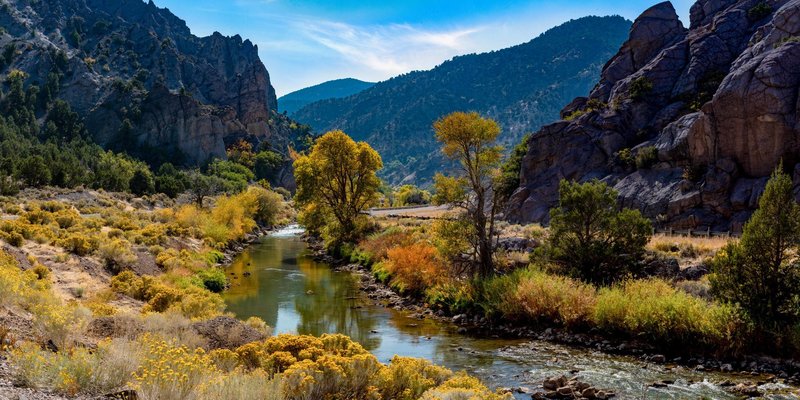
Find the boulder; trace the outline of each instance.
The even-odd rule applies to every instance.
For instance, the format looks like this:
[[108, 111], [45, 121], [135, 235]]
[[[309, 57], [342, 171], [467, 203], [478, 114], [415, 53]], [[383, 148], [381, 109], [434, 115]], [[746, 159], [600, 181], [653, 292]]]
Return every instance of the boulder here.
[[692, 281], [696, 281], [709, 273], [709, 271], [707, 267], [703, 265], [692, 265], [680, 271], [678, 275], [680, 279]]
[[644, 272], [647, 276], [653, 276], [668, 279], [674, 278], [679, 275], [680, 269], [679, 264], [677, 260], [673, 258], [656, 258], [645, 265]]

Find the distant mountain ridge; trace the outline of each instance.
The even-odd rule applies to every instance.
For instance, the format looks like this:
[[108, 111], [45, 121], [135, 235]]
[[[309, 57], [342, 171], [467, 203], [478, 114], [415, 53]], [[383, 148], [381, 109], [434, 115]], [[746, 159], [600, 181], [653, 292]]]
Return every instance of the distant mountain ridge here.
[[632, 23], [619, 16], [601, 17], [592, 16], [570, 21], [547, 31], [529, 42], [503, 50], [457, 57], [428, 71], [416, 71], [387, 80], [348, 98], [323, 100], [308, 105], [293, 114], [293, 118], [321, 132], [340, 128], [358, 140], [366, 140], [382, 154], [385, 166], [383, 175], [390, 183], [411, 182], [427, 184], [435, 172], [449, 166], [441, 156], [431, 126], [436, 119], [453, 111], [477, 111], [498, 121], [504, 130], [500, 140], [509, 147], [518, 142], [525, 133], [534, 131], [544, 124], [558, 119], [561, 106], [577, 96], [590, 90], [599, 76], [601, 68], [627, 38]]
[[295, 91], [278, 98], [278, 108], [279, 112], [285, 112], [290, 116], [294, 113], [307, 105], [317, 101], [323, 100], [343, 98], [356, 94], [375, 85], [373, 82], [367, 82], [352, 78], [344, 78], [330, 81]]

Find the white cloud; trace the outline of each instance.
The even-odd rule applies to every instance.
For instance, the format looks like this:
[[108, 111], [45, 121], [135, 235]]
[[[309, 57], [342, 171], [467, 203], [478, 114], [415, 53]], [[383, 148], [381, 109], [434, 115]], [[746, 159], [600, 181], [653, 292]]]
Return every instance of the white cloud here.
[[370, 26], [358, 26], [341, 22], [321, 20], [301, 20], [293, 23], [293, 30], [308, 39], [341, 56], [346, 63], [356, 66], [361, 66], [373, 71], [372, 76], [379, 76], [383, 79], [388, 76], [407, 72], [414, 69], [429, 68], [471, 47], [473, 35], [482, 29], [478, 27], [436, 31], [424, 29], [406, 24], [397, 24]]

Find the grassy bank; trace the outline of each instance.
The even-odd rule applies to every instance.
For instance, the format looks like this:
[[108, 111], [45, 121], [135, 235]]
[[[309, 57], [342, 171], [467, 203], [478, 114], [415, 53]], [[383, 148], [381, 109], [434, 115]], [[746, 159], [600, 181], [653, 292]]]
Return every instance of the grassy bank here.
[[[730, 356], [753, 350], [752, 339], [756, 331], [746, 313], [735, 305], [715, 301], [707, 296], [707, 281], [696, 282], [667, 280], [657, 278], [629, 279], [607, 286], [598, 286], [556, 273], [558, 268], [543, 261], [535, 252], [524, 267], [518, 267], [523, 254], [510, 252], [499, 252], [497, 259], [500, 274], [485, 280], [477, 280], [459, 273], [442, 253], [447, 250], [437, 237], [437, 222], [406, 219], [402, 220], [382, 219], [380, 231], [369, 236], [345, 253], [353, 261], [369, 267], [377, 278], [402, 294], [415, 298], [436, 310], [443, 310], [447, 315], [467, 314], [484, 316], [491, 321], [543, 328], [558, 327], [573, 332], [599, 332], [609, 337], [642, 340], [672, 353], [701, 353], [722, 356]], [[686, 260], [694, 261], [713, 256], [723, 245], [702, 239], [693, 244], [681, 239], [674, 240], [655, 238], [649, 247], [660, 247], [654, 256], [665, 257], [681, 253]], [[510, 234], [542, 240], [548, 232], [539, 227], [527, 228], [509, 226], [504, 229]]]
[[257, 317], [242, 323], [228, 316], [220, 293], [228, 283], [220, 264], [226, 251], [262, 227], [283, 223], [294, 217], [281, 196], [256, 185], [238, 194], [216, 197], [205, 207], [174, 201], [162, 196], [143, 197], [91, 191], [30, 191], [0, 200], [3, 216], [0, 225], [0, 303], [0, 350], [7, 358], [16, 384], [65, 396], [105, 394], [134, 389], [139, 399], [324, 399], [435, 399], [469, 394], [487, 399], [503, 399], [475, 379], [420, 360], [398, 357], [384, 365], [358, 344], [341, 335], [308, 336], [290, 335], [270, 337], [270, 329]]

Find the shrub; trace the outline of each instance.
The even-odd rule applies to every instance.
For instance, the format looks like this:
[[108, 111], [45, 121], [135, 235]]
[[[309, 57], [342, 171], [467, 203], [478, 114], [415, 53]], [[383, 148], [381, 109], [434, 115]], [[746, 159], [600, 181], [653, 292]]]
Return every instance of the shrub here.
[[525, 318], [534, 321], [556, 322], [570, 328], [585, 326], [590, 322], [596, 299], [596, 295], [594, 287], [569, 278], [551, 275], [535, 269], [527, 269], [520, 278], [512, 299], [523, 310]]
[[415, 243], [407, 246], [397, 247], [388, 250], [384, 266], [390, 277], [390, 285], [402, 293], [422, 294], [425, 289], [441, 282], [446, 273], [444, 265], [437, 257], [436, 248], [428, 244], [422, 243]]
[[421, 400], [485, 400], [513, 400], [513, 396], [509, 393], [501, 394], [497, 394], [492, 392], [476, 378], [466, 375], [466, 373], [461, 372], [446, 381], [439, 386], [425, 392], [420, 399]]
[[660, 343], [694, 346], [713, 346], [721, 350], [733, 350], [742, 345], [742, 335], [746, 333], [748, 328], [742, 313], [734, 306], [708, 302], [690, 295], [674, 288], [664, 281], [654, 280], [631, 281], [617, 287], [603, 289], [599, 292], [593, 318], [595, 322], [600, 328], [639, 337], [643, 336]]
[[218, 268], [209, 268], [201, 271], [196, 275], [202, 280], [203, 286], [208, 290], [214, 293], [220, 293], [226, 288], [227, 284], [227, 279], [225, 275], [224, 271]]
[[653, 89], [653, 84], [647, 77], [641, 76], [631, 82], [629, 89], [629, 98], [636, 101], [644, 100], [646, 96], [650, 94]]
[[409, 245], [413, 243], [413, 238], [409, 233], [399, 228], [391, 228], [384, 231], [371, 235], [359, 243], [358, 248], [359, 252], [364, 256], [365, 265], [384, 260], [387, 256], [388, 250], [395, 247]]
[[757, 4], [749, 9], [747, 13], [748, 17], [751, 21], [756, 21], [760, 20], [764, 18], [772, 13], [773, 9], [767, 2], [762, 1]]
[[10, 245], [14, 246], [15, 247], [21, 247], [24, 243], [25, 239], [22, 234], [21, 234], [17, 232], [10, 232], [7, 237], [6, 239]]
[[100, 244], [97, 250], [97, 254], [103, 261], [108, 269], [113, 272], [118, 272], [123, 269], [132, 265], [138, 260], [137, 256], [132, 252], [130, 243], [121, 239], [116, 239]]
[[11, 360], [16, 368], [15, 372], [17, 381], [28, 387], [55, 391], [70, 396], [81, 394], [100, 395], [121, 390], [128, 382], [138, 363], [138, 348], [125, 340], [101, 341], [94, 351], [81, 347], [66, 351], [52, 352], [32, 343], [24, 343], [12, 352]]
[[655, 146], [647, 146], [639, 149], [636, 156], [635, 163], [637, 169], [648, 169], [652, 167], [658, 160], [658, 152]]
[[617, 158], [622, 165], [626, 167], [630, 167], [636, 165], [635, 159], [630, 148], [623, 148], [615, 154]]
[[279, 376], [271, 377], [265, 372], [258, 370], [246, 373], [245, 372], [236, 370], [229, 374], [217, 376], [206, 384], [201, 386], [198, 397], [207, 400], [228, 400], [232, 399], [243, 400], [283, 400], [286, 398], [281, 391], [281, 380]]
[[177, 347], [165, 341], [145, 333], [138, 341], [142, 348], [141, 355], [141, 363], [133, 376], [132, 386], [136, 391], [137, 397], [146, 400], [176, 400], [194, 398], [197, 390], [219, 373], [210, 356], [200, 349], [192, 350], [185, 347]]
[[58, 239], [57, 243], [59, 246], [72, 253], [79, 256], [86, 256], [97, 248], [97, 245], [87, 237], [81, 234], [71, 234], [62, 239]]
[[311, 400], [331, 398], [338, 394], [346, 394], [345, 398], [358, 399], [377, 399], [375, 387], [371, 385], [371, 381], [382, 368], [376, 357], [371, 354], [361, 354], [348, 357], [333, 355], [324, 355], [313, 361], [309, 359], [297, 362], [287, 368], [281, 376], [281, 389], [286, 398], [300, 400]]
[[441, 384], [452, 377], [453, 373], [445, 368], [436, 366], [425, 360], [398, 356], [394, 356], [388, 368], [383, 369], [376, 378], [383, 399], [414, 400], [419, 398], [425, 391]]
[[441, 309], [453, 314], [464, 313], [476, 306], [476, 294], [473, 285], [463, 282], [450, 282], [448, 283], [439, 284], [429, 288], [425, 292], [425, 302], [435, 309]]
[[713, 295], [722, 300], [740, 304], [763, 329], [784, 329], [797, 323], [800, 318], [800, 305], [796, 295], [800, 289], [800, 265], [796, 254], [800, 248], [800, 206], [795, 201], [792, 178], [778, 167], [768, 182], [759, 202], [759, 208], [745, 225], [741, 240], [730, 244], [720, 252], [713, 262], [710, 280]]
[[607, 284], [623, 278], [636, 271], [652, 232], [651, 223], [638, 210], [618, 209], [616, 200], [618, 193], [603, 183], [596, 180], [581, 184], [576, 182], [562, 181], [559, 192], [560, 198], [558, 207], [551, 210], [551, 231], [549, 247], [550, 257], [564, 268], [569, 274], [586, 281], [598, 284]]

